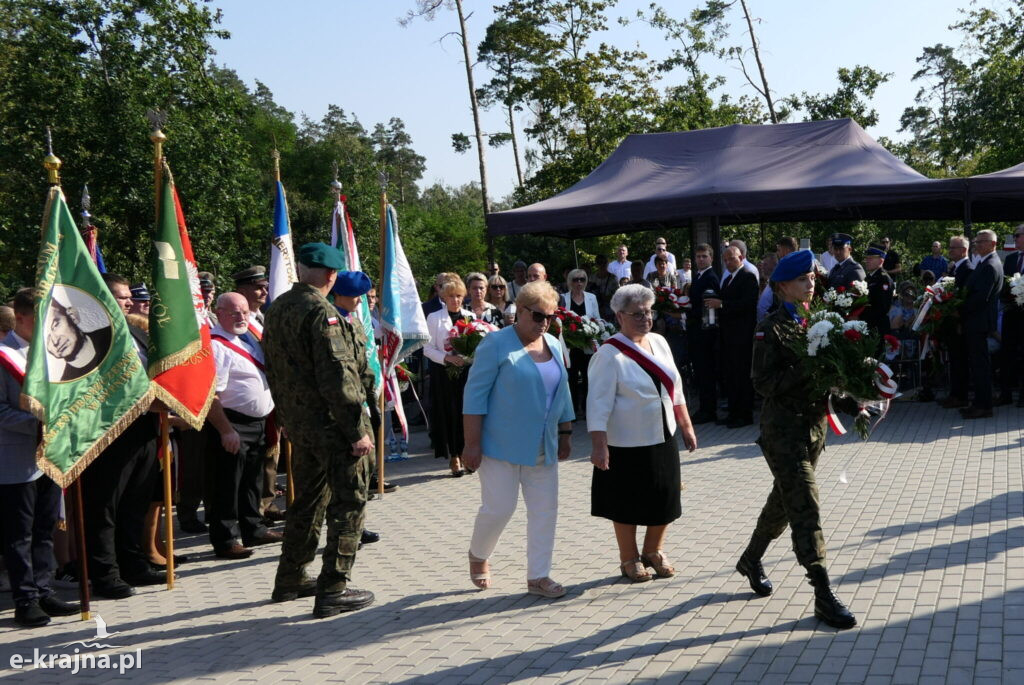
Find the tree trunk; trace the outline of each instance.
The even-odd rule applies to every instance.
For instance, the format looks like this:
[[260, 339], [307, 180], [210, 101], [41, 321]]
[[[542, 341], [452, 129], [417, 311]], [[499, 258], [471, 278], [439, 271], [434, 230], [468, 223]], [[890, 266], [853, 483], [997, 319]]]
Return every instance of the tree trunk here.
[[513, 106], [509, 104], [508, 109], [509, 127], [517, 177], [519, 187], [523, 187], [524, 180], [520, 162], [516, 132], [513, 115]]
[[[459, 20], [471, 107], [474, 123], [475, 134], [479, 159], [479, 165], [483, 210], [485, 216], [490, 213], [490, 205], [488, 196], [484, 140], [483, 133], [481, 129], [479, 109], [472, 71], [472, 63], [470, 58], [469, 43], [462, 0], [455, 0]], [[494, 252], [493, 239], [488, 238], [488, 262], [494, 262]]]
[[763, 87], [763, 94], [766, 100], [770, 118], [773, 124], [779, 123], [777, 114], [775, 110], [762, 61], [760, 55], [758, 43], [756, 39], [749, 11], [746, 4], [746, 0], [741, 0], [741, 5], [744, 12], [748, 27], [756, 63], [759, 71]]

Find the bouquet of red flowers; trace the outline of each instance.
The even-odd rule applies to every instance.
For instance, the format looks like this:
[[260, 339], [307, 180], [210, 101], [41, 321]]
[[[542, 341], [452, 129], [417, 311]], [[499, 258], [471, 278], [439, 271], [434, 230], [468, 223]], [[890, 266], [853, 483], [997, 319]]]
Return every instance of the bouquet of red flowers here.
[[[463, 358], [467, 365], [472, 363], [474, 353], [479, 344], [487, 334], [499, 330], [494, 325], [478, 320], [465, 318], [456, 322], [449, 332], [445, 345], [445, 350]], [[448, 366], [446, 370], [450, 378], [456, 378], [464, 367]]]
[[887, 360], [893, 360], [900, 352], [902, 344], [898, 338], [889, 334], [883, 335], [883, 347], [885, 356]]
[[652, 310], [665, 314], [679, 314], [683, 309], [691, 307], [689, 296], [684, 295], [682, 290], [677, 288], [661, 287], [654, 287], [655, 300], [652, 306]]
[[556, 336], [561, 335], [567, 346], [589, 352], [596, 351], [597, 347], [603, 340], [607, 339], [606, 328], [600, 320], [585, 316], [581, 316], [569, 310], [559, 307], [556, 311], [558, 326], [558, 332], [554, 330], [554, 321], [549, 332]]
[[832, 397], [852, 398], [860, 408], [854, 426], [862, 439], [866, 439], [870, 432], [868, 406], [879, 401], [885, 402], [896, 395], [896, 386], [890, 369], [873, 357], [878, 346], [878, 338], [863, 321], [846, 321], [836, 311], [820, 310], [811, 315], [805, 334], [796, 347], [796, 351], [812, 368], [813, 396], [829, 396], [829, 422], [834, 432], [841, 434], [846, 432], [832, 410]]

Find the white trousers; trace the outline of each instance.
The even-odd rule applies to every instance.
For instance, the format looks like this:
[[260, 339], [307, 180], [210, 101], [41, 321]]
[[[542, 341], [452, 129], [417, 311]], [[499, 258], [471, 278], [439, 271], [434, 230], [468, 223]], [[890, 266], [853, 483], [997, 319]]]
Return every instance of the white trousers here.
[[537, 466], [523, 466], [484, 456], [477, 472], [481, 486], [481, 505], [476, 518], [469, 553], [476, 558], [486, 560], [491, 556], [502, 532], [516, 509], [520, 485], [527, 510], [527, 578], [531, 580], [550, 576], [558, 507], [558, 479], [557, 464]]

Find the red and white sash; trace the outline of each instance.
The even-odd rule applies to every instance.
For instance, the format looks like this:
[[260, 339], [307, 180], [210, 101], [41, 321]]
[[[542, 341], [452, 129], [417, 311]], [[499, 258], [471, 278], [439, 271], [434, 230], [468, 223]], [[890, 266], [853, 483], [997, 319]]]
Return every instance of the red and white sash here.
[[19, 385], [23, 385], [25, 377], [27, 365], [27, 360], [25, 348], [16, 348], [0, 343], [0, 366], [6, 370]]
[[254, 316], [250, 316], [248, 323], [248, 329], [257, 341], [262, 341], [263, 326]]
[[616, 333], [603, 344], [610, 344], [626, 356], [634, 361], [644, 369], [654, 375], [661, 383], [667, 392], [671, 402], [675, 404], [675, 387], [672, 372], [654, 357], [638, 346], [620, 333]]
[[225, 337], [217, 333], [211, 333], [211, 339], [215, 341], [251, 362], [254, 365], [265, 375], [265, 365], [257, 359], [247, 350], [243, 347], [234, 343]]

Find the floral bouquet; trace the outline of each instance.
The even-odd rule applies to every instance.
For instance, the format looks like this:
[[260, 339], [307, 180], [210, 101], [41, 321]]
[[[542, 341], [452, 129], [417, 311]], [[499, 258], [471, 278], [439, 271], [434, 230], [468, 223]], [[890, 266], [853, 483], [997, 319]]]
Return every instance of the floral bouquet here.
[[892, 371], [873, 357], [878, 346], [878, 336], [872, 333], [865, 322], [856, 320], [846, 321], [836, 311], [820, 310], [811, 315], [806, 332], [806, 338], [798, 344], [796, 351], [812, 368], [813, 396], [828, 396], [828, 418], [833, 431], [840, 435], [846, 432], [838, 420], [832, 406], [832, 396], [852, 398], [860, 408], [854, 424], [861, 439], [867, 439], [870, 430], [868, 406], [881, 400], [883, 404], [896, 395], [896, 383], [892, 379]]
[[394, 372], [399, 385], [399, 391], [403, 392], [408, 388], [410, 383], [416, 379], [416, 375], [412, 373], [404, 363], [400, 363], [395, 366]]
[[[474, 352], [485, 336], [499, 329], [495, 326], [485, 322], [466, 318], [456, 322], [449, 332], [445, 347], [446, 351], [459, 356], [465, 361], [467, 365], [472, 363]], [[464, 367], [453, 366], [446, 367], [449, 378], [456, 379]]]
[[918, 314], [911, 328], [915, 331], [921, 331], [941, 341], [956, 333], [956, 328], [960, 315], [960, 310], [963, 300], [957, 291], [954, 277], [943, 277], [934, 284], [925, 288], [925, 292], [919, 300], [919, 307]]
[[656, 287], [654, 290], [655, 296], [655, 300], [652, 306], [652, 310], [664, 314], [678, 314], [684, 309], [690, 307], [690, 298], [683, 294], [682, 290], [677, 288], [675, 289], [667, 287]]
[[893, 360], [899, 355], [901, 348], [901, 341], [893, 335], [887, 334], [883, 336], [883, 352], [887, 360]]
[[603, 321], [587, 316], [581, 316], [571, 311], [560, 307], [556, 310], [557, 318], [560, 324], [560, 333], [567, 346], [589, 353], [596, 351], [599, 344], [608, 337]]
[[853, 281], [847, 286], [826, 289], [823, 294], [823, 302], [833, 311], [839, 313], [845, 320], [852, 320], [858, 318], [868, 303], [868, 287], [866, 281]]
[[1010, 301], [1018, 308], [1024, 308], [1024, 275], [1017, 273], [1006, 279], [1009, 290]]

